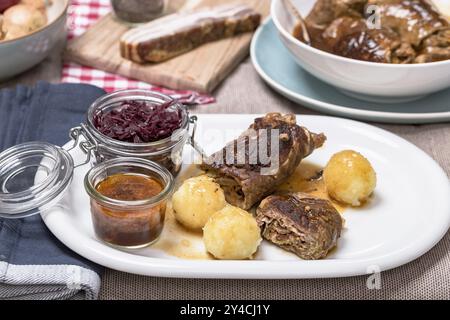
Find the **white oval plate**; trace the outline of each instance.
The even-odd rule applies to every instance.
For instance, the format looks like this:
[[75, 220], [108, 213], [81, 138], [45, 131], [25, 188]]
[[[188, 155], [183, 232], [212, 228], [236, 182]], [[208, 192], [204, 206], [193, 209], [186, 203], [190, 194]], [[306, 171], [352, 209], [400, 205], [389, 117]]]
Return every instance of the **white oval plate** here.
[[[133, 251], [122, 251], [106, 245], [95, 237], [91, 222], [89, 200], [83, 186], [83, 178], [88, 168], [85, 166], [76, 170], [73, 182], [61, 206], [43, 215], [44, 221], [53, 234], [71, 249], [84, 257], [104, 266], [121, 271], [150, 276], [198, 278], [311, 278], [363, 275], [374, 270], [385, 270], [400, 266], [417, 258], [429, 250], [444, 236], [450, 224], [450, 184], [444, 171], [424, 152], [398, 136], [369, 125], [350, 120], [321, 116], [298, 116], [298, 123], [315, 132], [324, 132], [328, 138], [326, 145], [307, 158], [309, 162], [324, 166], [333, 153], [345, 149], [354, 149], [365, 155], [371, 162], [377, 173], [378, 183], [372, 202], [362, 209], [347, 209], [344, 213], [346, 224], [337, 248], [327, 259], [315, 261], [305, 261], [264, 241], [254, 260], [248, 261], [188, 260], [176, 258], [152, 247]], [[256, 115], [199, 115], [198, 141], [209, 154], [221, 148], [226, 141], [235, 137], [251, 124]], [[184, 156], [187, 160], [192, 154], [192, 149], [186, 148]], [[81, 161], [84, 157], [80, 152], [74, 156], [76, 161]], [[163, 233], [163, 238], [172, 235]]]

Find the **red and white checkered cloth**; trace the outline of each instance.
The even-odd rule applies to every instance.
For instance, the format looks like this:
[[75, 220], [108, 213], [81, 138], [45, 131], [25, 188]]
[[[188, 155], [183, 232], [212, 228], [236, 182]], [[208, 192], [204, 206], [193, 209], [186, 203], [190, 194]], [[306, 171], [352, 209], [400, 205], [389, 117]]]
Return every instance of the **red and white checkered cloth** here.
[[[66, 63], [63, 65], [62, 78], [62, 82], [77, 83], [85, 83], [94, 85], [103, 88], [108, 92], [124, 89], [149, 89], [170, 95], [185, 104], [207, 104], [216, 101], [211, 96], [188, 90], [179, 91], [156, 86], [143, 82], [127, 78], [73, 63]], [[93, 24], [100, 18], [111, 11], [110, 0], [72, 0], [69, 8], [68, 23], [69, 27], [68, 38], [69, 40], [82, 34]]]

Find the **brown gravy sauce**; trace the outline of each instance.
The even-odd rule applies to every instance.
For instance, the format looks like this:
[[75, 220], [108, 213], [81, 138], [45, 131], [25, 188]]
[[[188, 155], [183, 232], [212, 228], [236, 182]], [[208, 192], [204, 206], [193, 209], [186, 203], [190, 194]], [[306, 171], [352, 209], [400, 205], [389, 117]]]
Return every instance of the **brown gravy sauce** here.
[[213, 259], [213, 257], [205, 250], [202, 238], [202, 233], [189, 230], [177, 222], [174, 215], [171, 203], [169, 203], [166, 210], [165, 226], [160, 238], [151, 248], [158, 249], [171, 256], [184, 259], [197, 260]]
[[[160, 238], [151, 248], [158, 249], [171, 256], [184, 259], [197, 260], [214, 260], [213, 256], [206, 252], [202, 238], [202, 233], [189, 230], [177, 222], [174, 216], [172, 206], [169, 200], [166, 211], [165, 226]], [[342, 214], [345, 210], [345, 206], [330, 199], [327, 193], [325, 184], [319, 174], [323, 168], [304, 160], [299, 166], [291, 177], [277, 189], [278, 191], [302, 192], [331, 201], [335, 208]], [[178, 176], [176, 183], [176, 189], [188, 178], [200, 175], [204, 173], [195, 166], [197, 165], [191, 165]], [[253, 208], [250, 212], [254, 212]]]
[[[323, 40], [321, 34], [324, 31], [314, 28], [308, 28], [308, 33], [310, 36], [311, 46], [318, 49], [324, 51], [332, 53], [331, 52], [331, 51]], [[292, 34], [295, 38], [305, 43], [302, 32], [302, 26], [300, 23], [295, 26], [293, 31]]]
[[297, 39], [302, 40], [303, 36], [302, 38], [302, 29], [301, 24], [297, 24], [294, 28], [293, 32], [293, 36]]
[[303, 192], [322, 199], [329, 200], [337, 210], [341, 213], [345, 212], [346, 207], [345, 205], [335, 201], [329, 197], [324, 180], [319, 173], [324, 169], [321, 167], [306, 161], [303, 161], [298, 167], [294, 173], [286, 182], [279, 186], [277, 190], [281, 191], [298, 192]]
[[[154, 249], [159, 249], [168, 255], [183, 259], [196, 260], [215, 259], [205, 250], [201, 232], [196, 232], [188, 229], [181, 225], [175, 218], [171, 202], [169, 200], [167, 207], [165, 217], [165, 225], [159, 240], [151, 247]], [[186, 179], [200, 175], [203, 173], [196, 165], [191, 165], [180, 173], [176, 180], [175, 187], [176, 191]]]

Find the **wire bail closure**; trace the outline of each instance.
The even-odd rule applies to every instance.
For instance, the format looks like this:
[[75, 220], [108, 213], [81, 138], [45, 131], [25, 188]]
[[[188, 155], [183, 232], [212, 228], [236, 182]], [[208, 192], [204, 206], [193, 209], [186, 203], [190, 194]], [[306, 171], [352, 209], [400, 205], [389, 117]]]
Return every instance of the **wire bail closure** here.
[[[89, 132], [83, 123], [78, 126], [70, 129], [69, 136], [73, 141], [73, 145], [65, 151], [69, 152], [73, 150], [78, 147], [81, 149], [86, 156], [86, 160], [83, 162], [78, 164], [74, 164], [74, 168], [76, 168], [90, 163], [91, 159], [92, 153], [98, 149], [98, 144], [94, 138]], [[84, 137], [84, 141], [80, 141], [80, 137]]]
[[[74, 169], [87, 164], [91, 162], [92, 153], [98, 150], [99, 145], [95, 137], [91, 134], [89, 130], [83, 122], [79, 126], [71, 128], [69, 134], [70, 137], [73, 142], [72, 146], [65, 151], [70, 152], [77, 148], [80, 148], [86, 156], [85, 161], [74, 165]], [[198, 116], [189, 116], [189, 123], [193, 125], [191, 135], [190, 133], [187, 141], [194, 149], [197, 152], [201, 155], [202, 159], [205, 159], [207, 156], [201, 146], [196, 142], [195, 137], [197, 130]]]
[[195, 137], [197, 129], [198, 117], [196, 116], [190, 116], [189, 119], [189, 123], [192, 124], [193, 124], [192, 132], [193, 133], [189, 135], [188, 143], [194, 148], [194, 150], [200, 154], [202, 158], [202, 160], [206, 158], [207, 158], [207, 154], [206, 154], [201, 146], [196, 142]]

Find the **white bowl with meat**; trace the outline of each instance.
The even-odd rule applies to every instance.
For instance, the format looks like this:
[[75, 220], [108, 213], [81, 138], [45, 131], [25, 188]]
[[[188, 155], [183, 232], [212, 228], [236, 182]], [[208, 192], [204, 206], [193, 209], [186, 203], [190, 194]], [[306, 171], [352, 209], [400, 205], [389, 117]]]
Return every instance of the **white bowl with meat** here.
[[[338, 88], [348, 95], [365, 100], [380, 102], [402, 102], [415, 99], [450, 87], [450, 24], [446, 15], [435, 6], [422, 0], [290, 0], [305, 19], [308, 32], [311, 38], [312, 45], [306, 44], [302, 37], [297, 21], [284, 0], [272, 0], [271, 16], [283, 43], [300, 66], [319, 79]], [[370, 5], [375, 5], [378, 15], [374, 20], [373, 11], [368, 10]], [[440, 0], [441, 4], [448, 0]]]
[[29, 69], [45, 59], [58, 42], [64, 40], [66, 35], [66, 19], [69, 0], [0, 0], [0, 80], [8, 79]]

